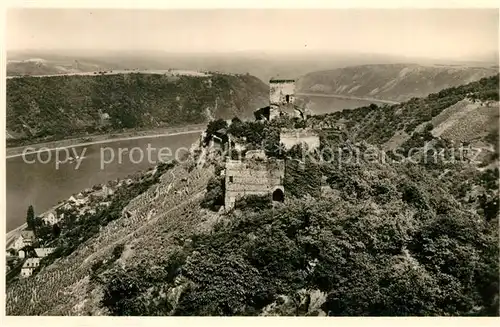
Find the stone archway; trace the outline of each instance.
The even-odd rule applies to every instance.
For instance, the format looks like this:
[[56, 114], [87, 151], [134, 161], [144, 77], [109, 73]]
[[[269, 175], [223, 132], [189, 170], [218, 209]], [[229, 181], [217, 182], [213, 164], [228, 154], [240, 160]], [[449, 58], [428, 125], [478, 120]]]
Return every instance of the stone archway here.
[[284, 195], [283, 191], [279, 188], [272, 193], [272, 200], [275, 201], [284, 202]]

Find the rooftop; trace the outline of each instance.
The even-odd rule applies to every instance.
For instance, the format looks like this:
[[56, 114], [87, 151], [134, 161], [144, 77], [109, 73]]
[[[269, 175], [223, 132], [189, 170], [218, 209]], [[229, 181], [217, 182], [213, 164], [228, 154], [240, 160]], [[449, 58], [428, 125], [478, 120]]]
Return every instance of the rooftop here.
[[51, 253], [56, 249], [54, 248], [35, 248], [34, 250], [37, 256], [40, 257], [46, 256], [47, 254]]
[[22, 233], [21, 234], [22, 238], [26, 239], [30, 238], [28, 239], [34, 239], [35, 237], [34, 232], [30, 230], [24, 230], [20, 232]]
[[22, 267], [25, 268], [34, 268], [40, 262], [40, 258], [28, 258], [24, 263]]

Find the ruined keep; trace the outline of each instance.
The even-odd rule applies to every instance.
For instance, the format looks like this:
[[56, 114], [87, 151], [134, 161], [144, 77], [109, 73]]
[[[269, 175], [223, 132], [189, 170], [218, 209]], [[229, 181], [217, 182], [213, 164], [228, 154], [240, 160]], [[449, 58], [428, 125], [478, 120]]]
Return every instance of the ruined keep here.
[[294, 145], [299, 144], [307, 144], [309, 150], [311, 150], [320, 147], [320, 142], [318, 134], [314, 131], [309, 129], [282, 129], [280, 132], [280, 141], [284, 146], [286, 150], [291, 149]]
[[291, 114], [291, 115], [295, 114], [294, 104], [295, 102], [295, 80], [289, 79], [284, 79], [280, 80], [276, 79], [271, 79], [269, 83], [270, 85], [270, 120], [284, 113]]
[[273, 200], [282, 202], [284, 199], [284, 190], [283, 183], [285, 171], [285, 165], [283, 160], [272, 159], [274, 160], [251, 157], [246, 157], [243, 161], [227, 159], [225, 166], [225, 197], [224, 201], [226, 210], [231, 209], [234, 205], [237, 199], [247, 195], [267, 195], [272, 196]]

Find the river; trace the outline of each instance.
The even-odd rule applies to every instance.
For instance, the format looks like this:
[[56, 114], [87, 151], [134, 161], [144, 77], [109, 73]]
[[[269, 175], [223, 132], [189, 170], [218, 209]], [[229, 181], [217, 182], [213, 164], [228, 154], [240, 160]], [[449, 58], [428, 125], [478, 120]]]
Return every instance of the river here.
[[[36, 214], [40, 214], [54, 206], [60, 201], [93, 185], [102, 183], [119, 178], [124, 178], [133, 173], [145, 170], [155, 165], [158, 160], [158, 152], [160, 148], [168, 147], [172, 155], [164, 157], [171, 159], [175, 156], [175, 152], [182, 153], [199, 137], [199, 133], [176, 135], [152, 138], [133, 139], [116, 142], [96, 144], [88, 146], [75, 148], [76, 154], [80, 155], [85, 148], [84, 158], [77, 169], [76, 161], [64, 163], [56, 167], [55, 152], [50, 152], [51, 158], [47, 152], [29, 155], [25, 158], [21, 157], [14, 157], [6, 160], [7, 179], [7, 197], [6, 230], [11, 231], [25, 222], [28, 205], [33, 205]], [[368, 101], [308, 96], [311, 101], [310, 108], [315, 114], [320, 114], [369, 105]], [[148, 161], [147, 154], [148, 144], [151, 152], [152, 163]], [[133, 153], [122, 151], [122, 155], [118, 156], [119, 149], [128, 149]], [[61, 153], [60, 161], [65, 159], [66, 153]], [[109, 163], [101, 167], [102, 159]], [[143, 160], [139, 160], [141, 151], [144, 156]], [[115, 159], [109, 160], [113, 151]], [[164, 150], [163, 154], [167, 154], [168, 150]], [[27, 163], [24, 159], [28, 161], [34, 163]], [[104, 158], [100, 155], [104, 153]]]
[[344, 109], [352, 109], [356, 108], [370, 105], [372, 103], [379, 105], [383, 105], [383, 103], [377, 102], [373, 102], [368, 100], [354, 99], [348, 99], [333, 97], [321, 96], [303, 95], [298, 98], [308, 98], [310, 101], [308, 107], [312, 112], [314, 114], [323, 114], [330, 113], [343, 110]]
[[[176, 150], [178, 155], [185, 153], [192, 143], [199, 137], [199, 133], [150, 138], [136, 139], [74, 148], [75, 153], [80, 156], [85, 148], [84, 158], [77, 168], [77, 161], [62, 163], [56, 168], [55, 151], [47, 152], [11, 158], [6, 161], [7, 179], [7, 232], [25, 223], [27, 207], [33, 204], [36, 214], [40, 214], [49, 209], [60, 201], [93, 185], [102, 183], [119, 178], [124, 178], [136, 172], [146, 170], [157, 163], [159, 154], [166, 160], [175, 158]], [[60, 161], [64, 161], [66, 153], [60, 151]], [[148, 160], [148, 145], [150, 156], [151, 160]], [[141, 152], [145, 158], [140, 160]], [[75, 156], [70, 148], [70, 155]], [[120, 156], [118, 150], [123, 149]], [[114, 161], [110, 158], [114, 153]], [[161, 148], [166, 148], [160, 153]], [[129, 149], [128, 153], [124, 149]]]

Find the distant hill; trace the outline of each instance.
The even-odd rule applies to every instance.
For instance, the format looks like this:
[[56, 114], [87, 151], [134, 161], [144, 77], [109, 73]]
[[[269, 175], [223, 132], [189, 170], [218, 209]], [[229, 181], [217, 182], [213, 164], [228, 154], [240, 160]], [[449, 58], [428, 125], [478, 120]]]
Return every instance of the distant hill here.
[[414, 64], [384, 64], [382, 65], [369, 65], [355, 66], [309, 73], [301, 77], [297, 83], [297, 91], [304, 93], [334, 94], [355, 97], [371, 98], [401, 102], [416, 97], [422, 97], [446, 88], [460, 85], [475, 81], [481, 78], [498, 74], [498, 67], [486, 67], [444, 66], [439, 65], [425, 66]]
[[[491, 67], [498, 64], [496, 59], [492, 61], [489, 57], [482, 62], [458, 62], [417, 58], [405, 58], [387, 55], [364, 53], [326, 53], [310, 51], [293, 53], [267, 53], [259, 51], [242, 51], [223, 53], [175, 53], [160, 51], [145, 51], [133, 50], [129, 51], [55, 50], [27, 50], [23, 51], [8, 51], [7, 76], [30, 74], [35, 75], [46, 74], [49, 68], [52, 74], [58, 72], [77, 71], [84, 72], [100, 70], [138, 69], [139, 70], [180, 69], [217, 71], [227, 73], [249, 73], [267, 83], [270, 78], [297, 78], [313, 72], [328, 72], [333, 69], [361, 65], [375, 65], [398, 64], [408, 66], [408, 62], [424, 65], [438, 64], [443, 65], [454, 65], [454, 67]], [[44, 65], [34, 67], [30, 61], [34, 58], [40, 58], [44, 59]], [[76, 60], [80, 65], [75, 65]]]
[[268, 86], [252, 75], [213, 74], [205, 77], [182, 75], [127, 73], [128, 74], [77, 76], [27, 77], [7, 79], [7, 129], [11, 135], [18, 135], [17, 140], [33, 142], [60, 139], [94, 133], [110, 132], [123, 129], [165, 127], [203, 123], [212, 118], [230, 118], [236, 116], [250, 116], [256, 108], [265, 105], [268, 101]]
[[92, 63], [73, 61], [51, 61], [39, 58], [20, 60], [12, 60], [7, 62], [7, 76], [42, 75], [65, 74], [72, 73], [89, 72], [98, 71], [103, 69], [107, 69], [107, 65], [105, 66]]
[[[362, 64], [387, 63], [401, 62], [402, 59], [383, 55], [363, 54], [341, 54], [309, 53], [305, 54], [289, 53], [279, 53], [269, 54], [261, 52], [246, 51], [227, 53], [172, 53], [160, 51], [93, 51], [85, 50], [77, 51], [57, 50], [51, 51], [31, 50], [8, 52], [7, 75], [37, 75], [73, 72], [85, 72], [97, 70], [137, 69], [141, 70], [168, 69], [172, 68], [183, 69], [216, 71], [228, 73], [249, 73], [266, 82], [273, 77], [287, 76], [294, 78], [315, 71]], [[32, 64], [34, 58], [43, 58], [43, 63]], [[75, 65], [76, 60], [80, 65]]]

